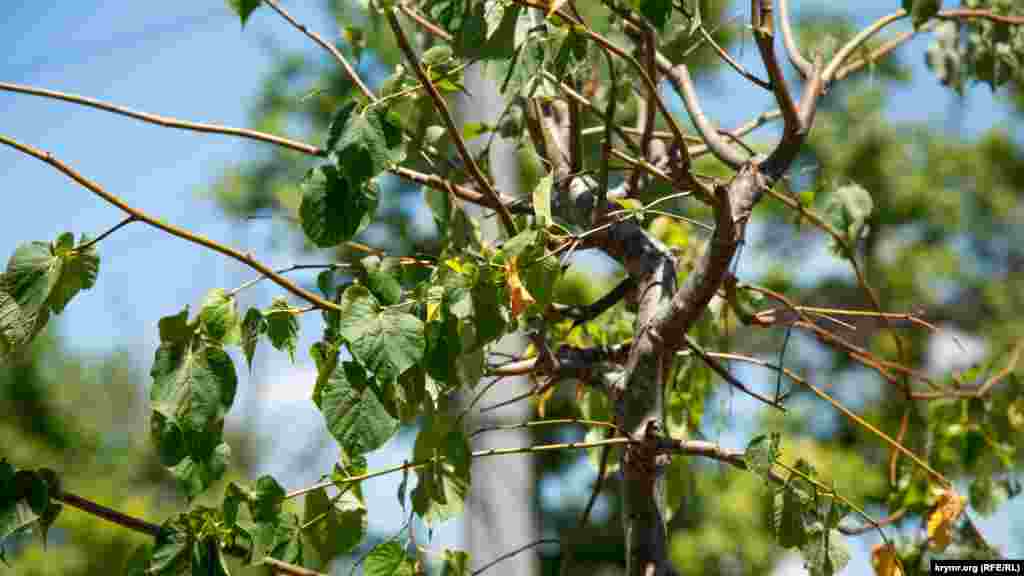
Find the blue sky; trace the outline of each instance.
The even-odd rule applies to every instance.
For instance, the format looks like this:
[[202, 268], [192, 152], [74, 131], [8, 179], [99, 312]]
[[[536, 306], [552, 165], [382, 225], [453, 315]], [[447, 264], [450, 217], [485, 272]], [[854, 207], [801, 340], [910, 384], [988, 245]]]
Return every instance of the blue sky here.
[[[110, 0], [100, 3], [39, 0], [8, 7], [0, 31], [9, 46], [0, 65], [0, 80], [80, 94], [158, 114], [234, 126], [246, 126], [248, 106], [271, 62], [262, 44], [265, 39], [324, 58], [307, 40], [266, 9], [255, 12], [244, 31], [222, 1], [165, 3]], [[50, 152], [139, 209], [236, 248], [254, 251], [274, 267], [296, 263], [293, 253], [266, 251], [270, 228], [266, 222], [231, 223], [200, 193], [225, 166], [242, 161], [257, 145], [229, 137], [171, 130], [71, 104], [0, 91], [1, 133]], [[194, 308], [211, 287], [233, 288], [254, 276], [239, 264], [134, 223], [100, 244], [102, 263], [97, 287], [79, 296], [59, 320], [60, 330], [74, 349], [96, 352], [127, 348], [146, 373], [156, 346], [156, 321], [188, 304]], [[305, 352], [314, 338], [317, 317], [305, 322], [294, 368], [285, 356], [261, 345], [254, 363], [253, 379], [240, 369], [240, 394], [230, 419], [266, 427], [260, 471], [275, 474], [291, 489], [316, 480], [320, 470], [328, 470], [335, 451], [308, 396], [316, 373]], [[5, 201], [0, 214], [0, 258], [6, 258], [20, 241], [53, 239], [63, 231], [97, 234], [121, 220], [122, 215], [47, 165], [5, 147], [0, 152], [0, 179]], [[894, 95], [889, 113], [894, 120], [924, 121], [947, 127], [954, 100], [922, 68], [925, 40], [919, 39], [903, 52], [918, 78], [911, 88]], [[723, 125], [732, 126], [771, 104], [769, 97], [728, 76], [703, 90], [706, 111]], [[963, 133], [973, 136], [1006, 119], [1004, 110], [983, 88], [969, 91]], [[374, 527], [386, 532], [400, 525], [394, 497], [397, 475], [368, 485]], [[1020, 536], [1010, 537], [1009, 511], [983, 522], [989, 538], [1021, 556]], [[330, 37], [333, 31], [317, 10], [318, 1], [283, 3], [297, 18]], [[588, 469], [545, 491], [547, 497], [576, 493], [593, 475]], [[322, 440], [325, 446], [316, 466], [295, 471], [293, 456]], [[865, 22], [900, 6], [898, 0], [857, 2]], [[265, 285], [243, 293], [242, 304], [266, 304], [278, 291]], [[402, 461], [410, 450], [382, 450], [370, 460], [373, 467]], [[457, 544], [458, 526], [453, 524], [436, 534], [435, 546]], [[847, 574], [867, 574], [871, 572], [862, 553]], [[741, 54], [755, 71], [756, 49], [749, 41]], [[794, 11], [831, 3], [797, 2]], [[283, 441], [277, 423], [295, 426]], [[745, 8], [733, 9], [742, 22]], [[310, 439], [290, 445], [295, 437]]]

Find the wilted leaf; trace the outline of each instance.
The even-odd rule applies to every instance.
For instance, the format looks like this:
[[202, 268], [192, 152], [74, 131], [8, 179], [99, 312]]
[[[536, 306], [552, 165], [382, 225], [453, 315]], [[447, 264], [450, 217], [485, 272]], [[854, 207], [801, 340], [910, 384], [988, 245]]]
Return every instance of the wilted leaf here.
[[891, 544], [877, 544], [872, 549], [872, 563], [876, 576], [903, 576], [903, 571], [894, 548]]
[[927, 516], [927, 533], [931, 548], [940, 552], [946, 550], [952, 539], [953, 525], [963, 511], [964, 503], [962, 498], [951, 488], [946, 488], [940, 495], [934, 507]]
[[523, 284], [520, 278], [517, 263], [517, 257], [513, 256], [506, 264], [506, 278], [509, 294], [512, 319], [520, 316], [527, 307], [537, 302]]

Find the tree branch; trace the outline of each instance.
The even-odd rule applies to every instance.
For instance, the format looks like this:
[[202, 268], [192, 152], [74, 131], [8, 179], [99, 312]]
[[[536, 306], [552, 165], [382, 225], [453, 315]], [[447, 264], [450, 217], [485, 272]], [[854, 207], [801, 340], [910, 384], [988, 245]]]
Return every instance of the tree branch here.
[[52, 98], [86, 106], [129, 117], [146, 122], [162, 126], [199, 132], [229, 135], [266, 142], [313, 156], [326, 156], [326, 151], [309, 144], [253, 130], [230, 127], [213, 124], [196, 123], [139, 111], [111, 104], [98, 100], [78, 95], [4, 82], [0, 82], [0, 90]]
[[277, 0], [262, 0], [268, 5], [284, 19], [293, 26], [331, 54], [334, 58], [341, 66], [349, 78], [358, 88], [363, 93], [365, 97], [371, 101], [376, 99], [374, 94], [363, 82], [342, 53], [334, 46], [326, 41], [318, 34], [310, 30], [304, 25], [298, 22], [287, 12], [279, 6]]
[[508, 209], [501, 201], [498, 193], [480, 169], [472, 155], [468, 150], [460, 132], [456, 126], [446, 103], [443, 97], [427, 76], [398, 21], [395, 9], [387, 11], [387, 18], [390, 26], [404, 55], [415, 72], [421, 84], [426, 89], [445, 124], [447, 130], [469, 172], [493, 203], [509, 237], [516, 235], [516, 229], [511, 214]]
[[118, 197], [108, 192], [99, 185], [88, 179], [50, 154], [2, 135], [0, 135], [0, 143], [6, 145], [38, 159], [50, 165], [112, 205], [138, 220], [172, 235], [215, 251], [243, 263], [264, 275], [273, 282], [301, 299], [322, 309], [340, 311], [340, 306], [306, 290], [293, 283], [253, 257], [249, 253], [244, 254], [230, 247], [170, 224], [166, 223], [130, 206]]

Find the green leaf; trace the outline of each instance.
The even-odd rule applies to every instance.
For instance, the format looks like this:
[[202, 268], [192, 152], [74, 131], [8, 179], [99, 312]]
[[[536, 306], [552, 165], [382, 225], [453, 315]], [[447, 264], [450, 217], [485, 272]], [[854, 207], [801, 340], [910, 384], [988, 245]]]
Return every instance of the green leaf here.
[[464, 140], [469, 141], [480, 136], [494, 131], [495, 127], [485, 122], [467, 122], [463, 124], [462, 133]]
[[83, 234], [77, 248], [72, 249], [73, 237], [70, 233], [64, 233], [59, 238], [57, 244], [54, 248], [54, 253], [61, 261], [61, 272], [60, 277], [49, 298], [52, 311], [57, 314], [61, 313], [69, 302], [78, 292], [92, 288], [97, 278], [99, 266], [99, 259], [95, 252], [95, 246], [91, 245], [87, 248], [81, 248], [91, 240]]
[[234, 297], [227, 295], [223, 289], [216, 288], [210, 291], [207, 295], [203, 303], [198, 317], [200, 328], [207, 337], [221, 344], [233, 344], [238, 342], [240, 325]]
[[469, 564], [470, 557], [467, 551], [444, 549], [442, 559], [443, 565], [442, 576], [469, 576], [471, 572]]
[[191, 500], [203, 493], [211, 485], [223, 476], [229, 464], [230, 458], [230, 447], [225, 443], [221, 442], [211, 451], [207, 452], [200, 450], [197, 454], [185, 456], [176, 464], [170, 467], [170, 471], [185, 491], [187, 498]]
[[385, 409], [362, 368], [354, 362], [346, 362], [336, 367], [319, 393], [318, 406], [323, 414], [329, 431], [338, 442], [348, 456], [360, 456], [378, 448], [388, 441], [397, 431], [399, 423]]
[[299, 326], [294, 313], [288, 303], [287, 299], [283, 297], [275, 297], [271, 305], [263, 314], [266, 321], [267, 335], [274, 348], [280, 351], [287, 351], [293, 364]]
[[182, 515], [165, 523], [157, 537], [147, 572], [151, 574], [173, 574], [190, 573], [190, 564], [189, 553], [193, 539], [188, 530], [188, 522]]
[[161, 346], [157, 349], [151, 372], [153, 380], [150, 396], [152, 406], [151, 433], [163, 462], [185, 486], [190, 498], [204, 490], [224, 473], [230, 452], [222, 443], [223, 419], [233, 402], [237, 384], [237, 378], [232, 360], [223, 350], [191, 336], [195, 331], [195, 325], [187, 323], [187, 308], [178, 314], [160, 320]]
[[290, 513], [281, 513], [278, 517], [258, 523], [253, 533], [253, 558], [258, 562], [269, 556], [293, 564], [302, 564], [303, 552], [299, 518], [294, 514]]
[[382, 258], [372, 255], [364, 258], [360, 261], [364, 272], [366, 285], [381, 304], [391, 306], [400, 303], [402, 292], [402, 287], [396, 277], [401, 271], [398, 259], [392, 257]]
[[672, 4], [671, 0], [630, 0], [634, 7], [637, 8], [642, 15], [659, 29], [663, 28], [668, 19], [671, 14], [672, 8]]
[[[59, 315], [78, 292], [93, 287], [98, 272], [99, 260], [92, 247], [85, 249], [72, 248], [73, 238], [70, 233], [64, 233], [53, 243], [35, 241], [19, 245], [9, 260], [6, 271], [0, 275], [0, 357], [7, 356], [31, 341], [47, 323], [51, 312]], [[83, 236], [81, 245], [87, 241]]]
[[919, 28], [939, 12], [942, 4], [941, 0], [902, 0], [903, 9], [910, 13], [915, 29]]
[[774, 504], [775, 521], [774, 526], [776, 538], [779, 545], [785, 548], [798, 548], [804, 545], [808, 539], [804, 523], [804, 514], [805, 504], [801, 499], [799, 494], [789, 486], [784, 489], [775, 491]]
[[842, 571], [849, 562], [850, 558], [850, 552], [844, 536], [836, 529], [825, 531], [819, 525], [816, 530], [812, 531], [807, 542], [801, 550], [804, 560], [804, 564], [811, 576], [832, 576]]
[[552, 222], [551, 199], [551, 192], [553, 181], [552, 175], [547, 173], [538, 183], [532, 193], [532, 197], [534, 212], [537, 221], [537, 225], [541, 228], [547, 228]]
[[414, 565], [400, 544], [394, 541], [387, 541], [376, 546], [367, 554], [364, 564], [364, 576], [414, 576]]
[[409, 368], [423, 359], [425, 344], [423, 322], [414, 316], [394, 309], [381, 309], [376, 300], [364, 286], [352, 285], [344, 292], [340, 305], [342, 309], [339, 330], [354, 357], [381, 381], [393, 381]]
[[780, 453], [779, 447], [781, 438], [779, 433], [774, 432], [769, 435], [764, 434], [756, 436], [750, 440], [744, 454], [744, 460], [751, 471], [763, 477], [767, 477], [771, 470]]
[[460, 24], [456, 29], [455, 54], [463, 58], [474, 60], [504, 60], [512, 57], [516, 46], [515, 39], [521, 6], [502, 2], [479, 2], [468, 5]]
[[185, 433], [203, 434], [222, 422], [225, 415], [233, 402], [237, 381], [232, 360], [222, 349], [197, 344], [193, 345], [164, 341], [158, 349], [151, 372], [153, 383], [150, 397], [154, 411], [171, 421], [178, 422]]
[[359, 114], [354, 103], [348, 103], [337, 111], [332, 119], [328, 134], [327, 147], [332, 153], [341, 176], [354, 188], [359, 188], [367, 181], [379, 174], [391, 164], [401, 161], [404, 157], [401, 147], [402, 141], [401, 121], [392, 113], [380, 107], [376, 107]]
[[454, 428], [454, 419], [439, 411], [430, 415], [417, 437], [414, 449], [414, 461], [433, 460], [432, 464], [416, 469], [419, 481], [412, 494], [413, 509], [428, 525], [437, 522], [443, 522], [462, 513], [471, 481], [470, 467], [471, 461], [471, 451], [465, 435], [459, 430]]
[[[837, 189], [830, 198], [826, 210], [834, 227], [845, 237], [845, 241], [851, 248], [855, 248], [858, 241], [867, 233], [868, 223], [874, 208], [872, 197], [867, 190], [856, 184], [850, 184]], [[841, 256], [847, 256], [833, 238], [830, 245], [833, 252]]]
[[253, 488], [249, 493], [249, 501], [250, 511], [255, 521], [260, 522], [272, 521], [282, 514], [282, 508], [286, 495], [284, 488], [271, 476], [263, 474], [256, 482]]
[[324, 567], [334, 557], [351, 552], [365, 537], [367, 529], [367, 510], [365, 505], [352, 489], [347, 490], [331, 501], [323, 487], [306, 494], [303, 521], [304, 533], [318, 554]]
[[251, 306], [246, 313], [241, 328], [241, 343], [250, 373], [251, 375], [252, 367], [252, 360], [258, 340], [260, 335], [265, 334], [267, 330], [267, 320], [259, 309]]
[[322, 165], [309, 171], [302, 182], [302, 198], [299, 211], [302, 228], [307, 238], [317, 246], [322, 248], [334, 246], [350, 239], [367, 226], [375, 215], [377, 200], [376, 186], [371, 183], [354, 185], [340, 174], [339, 169], [331, 165]]
[[227, 0], [228, 6], [239, 16], [242, 26], [244, 27], [248, 18], [255, 9], [261, 4], [261, 0]]

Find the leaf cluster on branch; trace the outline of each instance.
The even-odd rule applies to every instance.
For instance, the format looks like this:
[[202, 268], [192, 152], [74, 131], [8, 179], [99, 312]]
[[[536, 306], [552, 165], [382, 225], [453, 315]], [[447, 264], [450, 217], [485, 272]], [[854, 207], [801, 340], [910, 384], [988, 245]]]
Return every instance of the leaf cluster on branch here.
[[[431, 526], [461, 514], [471, 483], [470, 464], [475, 458], [591, 449], [602, 453], [595, 497], [611, 467], [617, 469], [627, 574], [662, 575], [693, 568], [685, 533], [690, 513], [683, 501], [682, 462], [701, 457], [747, 471], [763, 481], [757, 506], [776, 545], [798, 550], [811, 574], [835, 574], [850, 561], [845, 539], [872, 530], [884, 540], [873, 556], [880, 576], [919, 571], [926, 555], [958, 545], [965, 556], [996, 556], [969, 518], [953, 481], [966, 475], [989, 475], [970, 485], [975, 508], [1020, 491], [1010, 479], [1024, 418], [1013, 375], [1022, 344], [1012, 341], [990, 373], [931, 378], [920, 367], [902, 327], [938, 333], [925, 314], [893, 312], [872, 282], [874, 229], [901, 208], [863, 181], [840, 183], [821, 200], [793, 191], [795, 169], [810, 156], [836, 172], [841, 163], [811, 135], [815, 125], [849, 134], [856, 117], [841, 126], [834, 97], [848, 77], [877, 63], [916, 33], [935, 33], [927, 61], [942, 83], [961, 89], [967, 79], [1019, 88], [1024, 47], [1024, 13], [1014, 2], [970, 0], [952, 10], [928, 0], [912, 0], [831, 48], [807, 47], [793, 28], [787, 0], [751, 0], [747, 19], [763, 72], [746, 69], [719, 43], [703, 2], [530, 0], [374, 0], [364, 18], [393, 44], [394, 70], [375, 91], [360, 77], [342, 48], [293, 18], [278, 0], [229, 1], [243, 25], [260, 11], [275, 14], [327, 52], [341, 71], [340, 88], [325, 95], [323, 147], [258, 131], [165, 118], [74, 95], [2, 82], [3, 90], [63, 100], [179, 129], [239, 136], [305, 155], [290, 211], [310, 246], [333, 250], [334, 261], [273, 270], [251, 255], [147, 215], [48, 153], [1, 135], [1, 143], [49, 164], [123, 213], [126, 220], [98, 237], [21, 244], [0, 276], [0, 355], [13, 357], [80, 292], [94, 287], [99, 267], [97, 244], [128, 223], [140, 222], [248, 265], [260, 277], [233, 290], [212, 289], [193, 317], [187, 307], [159, 320], [160, 342], [152, 364], [150, 435], [163, 464], [192, 501], [223, 477], [231, 457], [223, 426], [239, 381], [228, 349], [239, 347], [250, 365], [261, 338], [295, 359], [299, 315], [320, 311], [324, 331], [309, 351], [318, 372], [312, 399], [341, 450], [341, 461], [319, 483], [289, 492], [272, 477], [228, 485], [220, 507], [196, 505], [157, 526], [125, 516], [63, 490], [54, 471], [0, 465], [0, 537], [51, 525], [64, 503], [155, 537], [137, 565], [148, 574], [227, 573], [226, 554], [288, 574], [311, 574], [365, 541], [369, 510], [360, 482], [384, 474], [403, 474], [398, 500]], [[870, 438], [876, 453], [860, 460], [889, 470], [881, 493], [848, 495], [798, 451], [787, 453], [777, 432], [755, 436], [744, 450], [727, 449], [699, 438], [701, 416], [711, 394], [712, 375], [784, 416], [793, 397], [813, 396], [839, 416], [850, 435]], [[852, 270], [859, 306], [815, 307], [768, 285], [739, 283], [735, 275], [752, 221], [767, 211], [811, 227]], [[474, 452], [465, 415], [496, 406], [481, 402], [495, 381], [528, 374], [541, 418], [522, 427], [586, 426], [587, 439]], [[886, 382], [900, 410], [898, 431], [880, 413], [862, 414], [816, 379], [787, 365], [785, 350], [790, 332], [808, 335], [848, 363]], [[776, 107], [729, 131], [704, 112], [694, 78], [698, 50], [713, 53], [757, 89], [770, 92]], [[421, 250], [387, 250], [361, 243], [390, 193], [385, 174], [421, 191], [438, 232]], [[451, 104], [469, 65], [477, 65], [499, 85], [507, 107], [496, 124], [457, 125]], [[620, 265], [624, 276], [613, 290], [588, 304], [561, 300], [574, 253], [598, 249]], [[426, 555], [411, 532], [376, 546], [362, 559], [367, 574], [413, 574], [425, 571]], [[514, 141], [536, 176], [524, 192], [497, 189], [489, 149], [498, 137]], [[387, 470], [368, 471], [365, 456], [417, 421], [420, 425], [410, 460]], [[778, 362], [720, 345], [737, 326], [757, 333], [786, 332]], [[238, 312], [237, 293], [264, 278], [286, 291], [267, 307]], [[759, 364], [778, 375], [775, 393], [766, 396], [731, 370], [733, 363]], [[577, 408], [566, 418], [544, 416], [547, 404], [564, 381], [576, 382]], [[495, 362], [494, 345], [514, 332], [530, 336], [530, 349], [511, 361]], [[488, 242], [466, 204], [479, 205], [500, 222], [501, 239]], [[921, 538], [896, 542], [884, 527], [912, 517], [923, 522]], [[780, 138], [771, 148], [748, 142], [752, 130], [781, 120]], [[470, 574], [467, 553], [448, 549], [440, 555], [445, 573]], [[875, 38], [894, 22], [910, 18], [914, 29], [881, 42]], [[290, 272], [318, 268], [314, 290], [288, 278]], [[672, 87], [691, 123], [673, 112], [663, 86]], [[857, 329], [869, 321], [879, 342], [864, 342]], [[927, 434], [907, 429], [927, 412]], [[460, 412], [455, 401], [460, 394], [474, 399]], [[788, 79], [779, 49], [797, 74]], [[572, 549], [566, 549], [563, 570], [571, 569]], [[304, 495], [302, 515], [289, 504]]]

